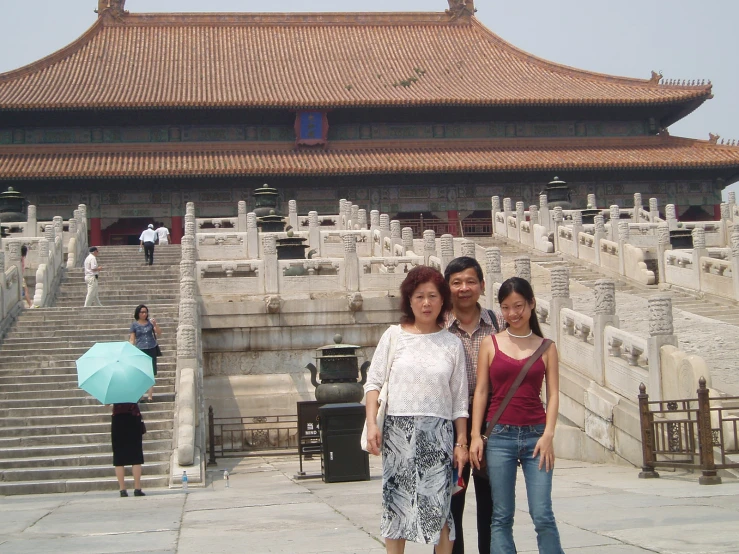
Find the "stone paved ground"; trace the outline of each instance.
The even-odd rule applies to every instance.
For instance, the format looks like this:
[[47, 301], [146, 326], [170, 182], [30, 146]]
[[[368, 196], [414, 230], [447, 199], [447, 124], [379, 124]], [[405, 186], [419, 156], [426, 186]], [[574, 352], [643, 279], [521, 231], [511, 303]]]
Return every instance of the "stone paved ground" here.
[[[380, 554], [384, 552], [379, 536], [381, 480], [379, 458], [371, 458], [371, 481], [325, 484], [319, 479], [296, 481], [292, 479], [298, 469], [297, 456], [219, 460], [219, 470], [231, 470], [230, 488], [225, 488], [220, 471], [211, 471], [209, 486], [189, 492], [149, 489], [145, 498], [118, 498], [117, 493], [100, 492], [0, 497], [0, 553], [114, 553], [133, 552], [193, 554], [214, 553], [267, 553]], [[567, 554], [635, 554], [639, 553], [686, 554], [739, 554], [739, 521], [739, 481], [728, 481], [718, 486], [699, 486], [696, 475], [664, 473], [661, 479], [639, 480], [635, 468], [558, 460], [553, 491], [555, 513]], [[520, 554], [537, 552], [534, 531], [526, 510], [524, 487], [518, 486], [519, 503], [514, 530]], [[467, 542], [475, 544], [474, 495], [471, 490], [465, 522]], [[407, 554], [431, 554], [429, 546], [409, 544]], [[306, 463], [308, 474], [321, 471], [318, 461]]]

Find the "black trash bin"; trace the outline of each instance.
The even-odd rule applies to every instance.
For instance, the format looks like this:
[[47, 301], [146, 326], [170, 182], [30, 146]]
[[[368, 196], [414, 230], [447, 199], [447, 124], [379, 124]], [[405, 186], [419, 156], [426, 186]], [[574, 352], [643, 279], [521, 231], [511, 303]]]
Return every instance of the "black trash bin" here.
[[359, 403], [336, 403], [325, 405], [319, 408], [319, 414], [322, 450], [322, 477], [324, 482], [340, 482], [366, 480], [370, 479], [368, 452], [361, 450], [360, 441], [365, 419], [365, 407]]

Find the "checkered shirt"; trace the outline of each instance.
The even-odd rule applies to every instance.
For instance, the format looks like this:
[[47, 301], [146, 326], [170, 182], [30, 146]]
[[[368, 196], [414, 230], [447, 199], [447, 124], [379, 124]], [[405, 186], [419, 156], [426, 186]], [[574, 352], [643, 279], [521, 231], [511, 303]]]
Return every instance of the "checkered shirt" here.
[[459, 322], [452, 311], [448, 312], [445, 319], [445, 325], [448, 330], [460, 338], [464, 346], [469, 395], [474, 395], [476, 385], [477, 369], [477, 361], [482, 340], [496, 331], [491, 316], [496, 317], [500, 329], [504, 328], [502, 314], [481, 308], [480, 312], [481, 316], [479, 324], [472, 334], [468, 333], [459, 326]]

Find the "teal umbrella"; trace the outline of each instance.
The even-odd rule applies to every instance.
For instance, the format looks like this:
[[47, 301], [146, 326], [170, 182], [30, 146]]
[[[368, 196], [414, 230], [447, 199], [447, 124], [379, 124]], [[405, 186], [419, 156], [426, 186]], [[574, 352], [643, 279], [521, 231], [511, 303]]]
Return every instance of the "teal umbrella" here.
[[86, 391], [104, 404], [138, 402], [141, 397], [155, 382], [152, 365], [152, 359], [146, 354], [128, 342], [98, 342], [76, 361], [79, 387]]

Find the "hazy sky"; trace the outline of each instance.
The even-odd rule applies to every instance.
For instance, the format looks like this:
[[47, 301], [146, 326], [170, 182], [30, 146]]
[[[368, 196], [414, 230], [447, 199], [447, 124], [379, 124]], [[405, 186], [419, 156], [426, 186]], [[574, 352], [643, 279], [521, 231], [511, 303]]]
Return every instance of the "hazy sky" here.
[[[477, 18], [490, 29], [519, 48], [552, 61], [592, 71], [638, 78], [649, 78], [651, 70], [661, 71], [667, 79], [711, 79], [715, 97], [685, 119], [670, 128], [671, 134], [703, 139], [711, 132], [728, 139], [739, 139], [739, 65], [736, 60], [735, 28], [739, 17], [739, 2], [735, 0], [621, 0], [612, 3], [599, 0], [476, 0]], [[0, 73], [25, 65], [53, 52], [79, 37], [95, 21], [97, 0], [0, 0]], [[442, 11], [448, 7], [447, 0], [357, 0], [350, 2], [335, 0], [275, 0], [256, 2], [245, 0], [127, 0], [125, 8], [132, 12], [336, 11]], [[739, 190], [738, 183], [731, 188]]]

